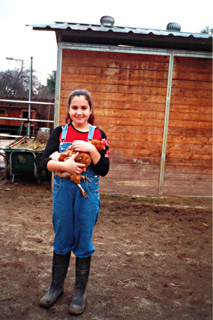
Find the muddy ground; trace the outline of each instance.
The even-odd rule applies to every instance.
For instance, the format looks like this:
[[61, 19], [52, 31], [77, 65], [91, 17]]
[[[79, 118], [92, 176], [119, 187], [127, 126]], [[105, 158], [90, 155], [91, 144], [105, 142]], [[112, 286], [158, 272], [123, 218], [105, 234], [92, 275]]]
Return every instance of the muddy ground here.
[[[211, 216], [212, 203], [210, 199], [166, 198], [137, 198], [101, 196], [102, 205], [99, 220], [94, 230], [94, 243], [96, 250], [92, 260], [91, 274], [88, 286], [87, 295], [88, 304], [85, 313], [76, 318], [91, 320], [113, 320], [117, 319], [126, 320], [197, 320], [212, 319], [211, 262], [212, 227]], [[68, 315], [68, 308], [73, 293], [74, 277], [74, 257], [72, 256], [68, 273], [65, 283], [65, 292], [56, 305], [47, 311], [38, 307], [39, 298], [45, 293], [49, 286], [51, 274], [52, 246], [53, 236], [51, 221], [51, 196], [50, 183], [45, 181], [40, 185], [27, 179], [16, 179], [13, 184], [5, 180], [1, 173], [0, 188], [0, 247], [1, 251], [0, 268], [0, 320], [7, 320], [50, 320], [67, 320], [76, 317]]]

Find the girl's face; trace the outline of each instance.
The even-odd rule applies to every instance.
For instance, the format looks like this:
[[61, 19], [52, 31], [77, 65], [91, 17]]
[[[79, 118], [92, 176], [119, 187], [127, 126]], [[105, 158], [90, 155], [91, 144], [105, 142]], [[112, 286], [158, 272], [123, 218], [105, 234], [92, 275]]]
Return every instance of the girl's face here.
[[80, 95], [82, 96], [74, 96], [71, 101], [69, 109], [69, 114], [75, 128], [84, 129], [88, 129], [88, 120], [91, 114], [91, 110], [88, 102], [84, 95]]

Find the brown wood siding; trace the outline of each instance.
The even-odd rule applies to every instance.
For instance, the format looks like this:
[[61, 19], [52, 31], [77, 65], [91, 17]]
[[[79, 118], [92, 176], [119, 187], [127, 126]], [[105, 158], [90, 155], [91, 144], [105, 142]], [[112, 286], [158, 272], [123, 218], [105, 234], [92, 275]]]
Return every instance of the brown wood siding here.
[[211, 60], [209, 59], [182, 57], [175, 57], [174, 61], [173, 76], [170, 111], [166, 160], [164, 187], [164, 194], [192, 196], [212, 196], [211, 182], [212, 164], [212, 78]]
[[103, 179], [101, 179], [101, 192], [108, 193], [151, 195], [158, 193], [158, 187], [163, 130], [166, 95], [169, 58], [164, 56], [111, 53], [86, 51], [77, 51], [64, 49], [62, 61], [61, 98], [61, 106], [60, 121], [62, 124], [67, 110], [67, 99], [70, 92], [75, 89], [80, 88], [85, 88], [91, 93], [92, 97], [98, 126], [106, 132], [110, 145], [110, 152], [111, 166], [109, 174]]
[[[23, 108], [15, 109], [16, 108], [11, 109], [8, 107], [0, 107], [0, 109], [2, 112], [1, 111], [0, 116], [4, 117], [13, 118], [23, 118], [23, 112], [28, 112], [28, 110], [27, 108]], [[0, 120], [0, 125], [2, 126], [6, 125], [7, 126], [21, 126], [22, 121], [17, 120], [1, 119]], [[37, 117], [37, 112], [33, 110], [31, 110], [31, 119], [36, 119]], [[30, 124], [32, 125], [36, 124], [34, 123]]]
[[[163, 133], [166, 100], [169, 60], [168, 56], [87, 51], [63, 49], [62, 66], [61, 91], [60, 124], [63, 124], [67, 109], [67, 100], [71, 91], [81, 88], [85, 88], [91, 93], [98, 126], [106, 132], [110, 146], [110, 152], [111, 166], [109, 174], [101, 181], [101, 192], [106, 193], [137, 195], [158, 195], [158, 191]], [[212, 142], [211, 125], [211, 64], [210, 59], [175, 57], [173, 71], [171, 100], [165, 169], [165, 177], [162, 195], [211, 196], [211, 146]]]

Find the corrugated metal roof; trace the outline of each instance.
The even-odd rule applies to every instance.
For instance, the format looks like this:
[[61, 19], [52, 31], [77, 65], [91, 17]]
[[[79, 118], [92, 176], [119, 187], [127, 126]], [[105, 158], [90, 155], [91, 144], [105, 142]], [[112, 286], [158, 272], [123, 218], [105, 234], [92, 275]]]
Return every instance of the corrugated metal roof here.
[[169, 30], [164, 30], [140, 28], [136, 28], [116, 26], [108, 26], [92, 24], [74, 23], [56, 21], [56, 22], [45, 24], [35, 24], [29, 25], [35, 30], [42, 30], [55, 31], [58, 41], [58, 37], [60, 33], [60, 41], [93, 43], [112, 44], [124, 44], [128, 45], [160, 47], [169, 48], [178, 48], [188, 50], [192, 50], [211, 51], [212, 43], [212, 35], [203, 33], [193, 33]]
[[159, 36], [166, 36], [170, 35], [182, 37], [188, 37], [193, 36], [191, 37], [203, 39], [212, 38], [212, 35], [203, 33], [195, 33], [176, 31], [166, 30], [150, 29], [142, 28], [122, 27], [118, 26], [108, 27], [101, 25], [89, 24], [77, 23], [61, 22], [55, 21], [57, 22], [46, 24], [38, 24], [28, 25], [33, 27], [33, 29], [47, 29], [56, 31], [57, 30], [64, 30], [68, 29], [78, 31], [86, 31], [90, 30], [94, 31], [105, 32], [111, 31], [115, 33], [122, 33], [129, 34], [127, 33], [142, 34], [151, 34]]

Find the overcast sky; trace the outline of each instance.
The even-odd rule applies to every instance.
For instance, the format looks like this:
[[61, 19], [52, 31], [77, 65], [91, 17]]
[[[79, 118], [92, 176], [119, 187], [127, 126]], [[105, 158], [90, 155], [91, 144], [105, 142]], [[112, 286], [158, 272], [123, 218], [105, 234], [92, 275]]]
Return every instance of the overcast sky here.
[[38, 73], [38, 77], [45, 85], [47, 76], [56, 68], [57, 44], [56, 46], [55, 32], [35, 31], [26, 24], [37, 24], [50, 23], [56, 21], [83, 23], [100, 24], [100, 18], [104, 15], [110, 15], [114, 17], [116, 26], [137, 27], [142, 28], [166, 30], [166, 27], [169, 22], [178, 22], [181, 26], [181, 31], [186, 32], [199, 32], [207, 26], [213, 27], [213, 0], [198, 1], [192, 0], [180, 0], [176, 1], [166, 0], [151, 0], [147, 1], [139, 0], [109, 0], [105, 1], [99, 0], [62, 0], [58, 1], [52, 0], [0, 0], [0, 39], [1, 43], [0, 56], [0, 71], [7, 69], [12, 69], [20, 66], [21, 62], [16, 61], [6, 60], [6, 57], [11, 57], [17, 59], [23, 59], [26, 68], [29, 64], [30, 57], [33, 56], [33, 67]]

